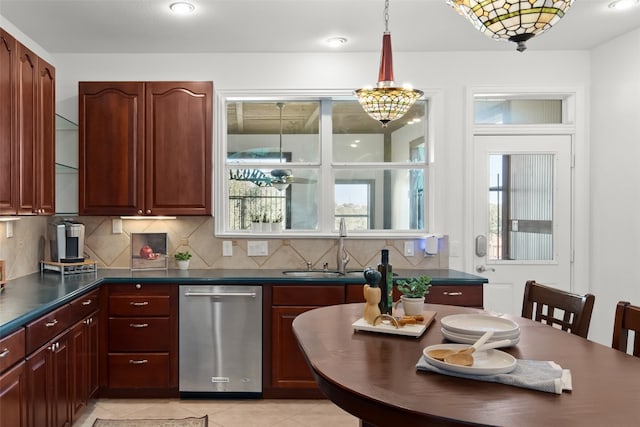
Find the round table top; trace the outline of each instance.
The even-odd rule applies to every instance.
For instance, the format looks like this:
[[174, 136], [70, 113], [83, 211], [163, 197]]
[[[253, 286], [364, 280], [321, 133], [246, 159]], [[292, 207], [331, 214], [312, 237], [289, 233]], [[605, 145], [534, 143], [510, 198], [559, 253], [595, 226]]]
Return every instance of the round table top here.
[[517, 345], [503, 350], [520, 359], [554, 361], [572, 373], [573, 391], [559, 395], [501, 384], [467, 379], [417, 370], [416, 365], [425, 346], [446, 342], [441, 331], [440, 319], [448, 315], [462, 313], [482, 313], [481, 310], [452, 306], [425, 304], [425, 309], [437, 312], [435, 320], [419, 338], [360, 331], [355, 332], [351, 324], [363, 316], [364, 303], [317, 308], [299, 315], [293, 322], [294, 333], [322, 392], [336, 404], [367, 423], [380, 426], [463, 425], [543, 426], [547, 425], [614, 426], [637, 425], [640, 396], [640, 359], [543, 324], [516, 316], [504, 315], [520, 325], [520, 340]]

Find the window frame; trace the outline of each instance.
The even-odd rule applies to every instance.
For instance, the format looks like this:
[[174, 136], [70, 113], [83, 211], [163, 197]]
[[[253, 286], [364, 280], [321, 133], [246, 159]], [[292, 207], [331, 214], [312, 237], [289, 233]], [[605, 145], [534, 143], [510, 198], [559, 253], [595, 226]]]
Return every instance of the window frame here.
[[[227, 229], [228, 215], [228, 197], [226, 173], [227, 143], [227, 103], [235, 101], [262, 101], [269, 102], [347, 100], [355, 100], [352, 90], [217, 90], [215, 96], [215, 130], [213, 187], [215, 192], [214, 197], [214, 235], [223, 237], [246, 238], [322, 238], [338, 236], [338, 231], [334, 225], [334, 209], [328, 209], [332, 213], [323, 215], [319, 209], [318, 229], [314, 230], [284, 230], [276, 234], [264, 233], [257, 235], [242, 231]], [[362, 231], [349, 231], [349, 237], [366, 239], [393, 238], [421, 238], [427, 234], [436, 232], [435, 221], [434, 197], [435, 177], [431, 175], [435, 172], [434, 163], [435, 152], [433, 138], [436, 113], [440, 101], [437, 92], [425, 92], [423, 99], [427, 101], [427, 119], [420, 125], [424, 126], [425, 160], [423, 164], [405, 164], [386, 162], [373, 162], [358, 164], [363, 169], [373, 168], [395, 170], [423, 169], [424, 175], [424, 190], [428, 192], [423, 209], [426, 228], [418, 230], [377, 229]], [[333, 133], [330, 109], [325, 111], [328, 104], [321, 102], [321, 114], [329, 119], [320, 121], [320, 157], [319, 162], [296, 163], [293, 167], [303, 169], [308, 168], [319, 169], [318, 206], [333, 206], [335, 172], [353, 167], [354, 163], [333, 162], [332, 137]]]

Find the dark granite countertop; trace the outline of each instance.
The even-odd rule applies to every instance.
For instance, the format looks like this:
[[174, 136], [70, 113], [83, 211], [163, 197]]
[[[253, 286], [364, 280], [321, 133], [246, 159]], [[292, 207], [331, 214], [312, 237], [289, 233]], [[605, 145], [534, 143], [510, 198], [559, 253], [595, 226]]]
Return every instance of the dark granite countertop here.
[[[55, 272], [36, 273], [8, 281], [4, 290], [0, 295], [0, 338], [5, 336], [52, 310], [98, 287], [104, 282], [115, 283], [126, 283], [137, 282], [144, 283], [227, 284], [283, 284], [300, 283], [308, 285], [334, 283], [364, 283], [363, 278], [351, 275], [347, 276], [317, 278], [284, 276], [281, 270], [216, 270], [206, 269], [198, 270], [134, 271], [127, 269], [103, 269], [96, 272], [62, 276]], [[442, 269], [438, 270], [395, 270], [395, 280], [422, 275], [431, 276], [433, 285], [481, 285], [488, 282], [486, 278], [454, 270]]]

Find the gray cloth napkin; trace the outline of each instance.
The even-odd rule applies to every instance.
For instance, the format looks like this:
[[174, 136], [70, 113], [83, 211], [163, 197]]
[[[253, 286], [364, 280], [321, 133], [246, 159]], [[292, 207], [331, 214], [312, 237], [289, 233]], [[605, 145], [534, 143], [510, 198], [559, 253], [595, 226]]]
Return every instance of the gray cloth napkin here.
[[490, 375], [475, 375], [451, 371], [434, 366], [428, 363], [424, 356], [421, 356], [417, 363], [416, 368], [422, 371], [427, 371], [447, 375], [481, 381], [494, 382], [541, 391], [558, 394], [562, 394], [562, 390], [572, 390], [571, 375], [570, 371], [551, 361], [523, 360], [518, 359], [514, 370], [509, 373]]

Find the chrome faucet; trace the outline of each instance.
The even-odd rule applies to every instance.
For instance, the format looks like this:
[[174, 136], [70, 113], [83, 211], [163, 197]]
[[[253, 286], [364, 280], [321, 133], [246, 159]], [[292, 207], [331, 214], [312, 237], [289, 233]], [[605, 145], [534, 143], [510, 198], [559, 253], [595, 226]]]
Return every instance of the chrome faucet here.
[[341, 218], [339, 226], [339, 238], [337, 254], [337, 269], [341, 274], [345, 274], [346, 266], [350, 259], [346, 250], [344, 246], [344, 238], [347, 237], [347, 231], [345, 222], [345, 218]]

